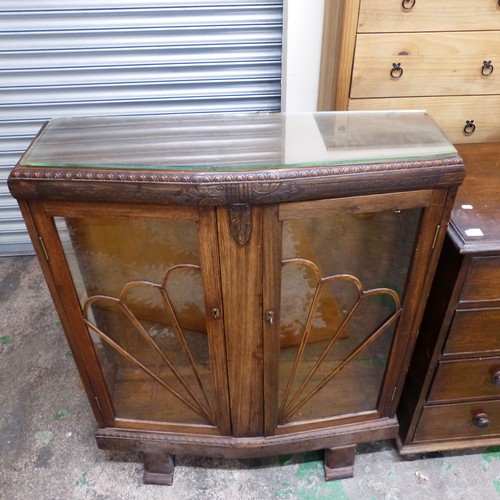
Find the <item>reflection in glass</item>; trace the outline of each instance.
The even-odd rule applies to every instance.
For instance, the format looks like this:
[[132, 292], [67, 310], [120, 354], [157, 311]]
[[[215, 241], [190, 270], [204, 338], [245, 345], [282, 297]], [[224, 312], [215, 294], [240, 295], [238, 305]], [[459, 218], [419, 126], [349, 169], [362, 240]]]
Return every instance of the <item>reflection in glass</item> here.
[[197, 225], [193, 222], [149, 219], [135, 220], [96, 218], [56, 218], [56, 224], [81, 303], [85, 319], [99, 359], [117, 417], [132, 419], [203, 424], [215, 424], [212, 402], [213, 395], [202, 282], [198, 256]]
[[424, 111], [351, 111], [311, 113], [194, 114], [160, 116], [57, 118], [50, 121], [21, 160], [22, 166], [44, 166], [74, 168], [137, 169], [157, 170], [212, 171], [262, 169], [277, 169], [300, 165], [318, 166], [372, 161], [437, 158], [456, 154], [456, 150], [430, 116]]
[[335, 213], [328, 216], [286, 220], [283, 225], [283, 252], [280, 337], [280, 395], [279, 424], [317, 418], [323, 418], [376, 409], [378, 397], [393, 336], [404, 298], [407, 276], [421, 214], [421, 208], [398, 212], [388, 211], [376, 213]]

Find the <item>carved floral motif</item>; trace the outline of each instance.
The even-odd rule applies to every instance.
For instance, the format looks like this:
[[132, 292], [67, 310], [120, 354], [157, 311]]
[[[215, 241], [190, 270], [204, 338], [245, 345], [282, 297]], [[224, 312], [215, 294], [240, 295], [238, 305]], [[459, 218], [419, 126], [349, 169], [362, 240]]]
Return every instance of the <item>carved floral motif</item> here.
[[252, 218], [251, 205], [232, 205], [229, 207], [230, 225], [231, 233], [234, 239], [241, 245], [245, 245], [249, 240], [252, 230]]

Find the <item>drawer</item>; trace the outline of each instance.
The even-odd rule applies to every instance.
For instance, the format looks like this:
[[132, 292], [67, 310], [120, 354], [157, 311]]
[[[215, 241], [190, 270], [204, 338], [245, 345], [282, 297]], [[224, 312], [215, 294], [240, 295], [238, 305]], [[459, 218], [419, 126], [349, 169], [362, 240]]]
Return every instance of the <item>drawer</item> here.
[[486, 310], [461, 310], [456, 312], [450, 328], [443, 352], [444, 355], [451, 355], [486, 352], [500, 351], [500, 309], [490, 309]]
[[[498, 42], [500, 32], [469, 32], [465, 33], [419, 33], [391, 34], [362, 34], [357, 36], [350, 97], [355, 98], [378, 97], [396, 97], [492, 94], [499, 93], [500, 71], [500, 46]], [[402, 71], [393, 71], [393, 64], [400, 64]], [[484, 64], [485, 60], [492, 61], [492, 68]]]
[[[500, 434], [500, 401], [483, 402], [433, 406], [424, 407], [414, 438], [414, 442], [419, 442], [450, 439], [467, 438], [474, 438]], [[475, 423], [480, 415], [485, 415], [486, 421], [481, 422], [483, 424], [488, 424], [484, 427], [478, 426], [479, 422]]]
[[[413, 109], [426, 110], [430, 113], [452, 142], [456, 143], [495, 142], [500, 140], [500, 100], [500, 96], [473, 96], [453, 97], [442, 97], [391, 98], [363, 99], [349, 99], [348, 110], [409, 110]], [[471, 135], [465, 135], [464, 131], [467, 120], [474, 120], [475, 130]]]
[[429, 402], [437, 402], [470, 399], [483, 399], [500, 397], [500, 357], [487, 359], [454, 361], [447, 361], [439, 363], [429, 396], [428, 398]]
[[[361, 0], [358, 24], [358, 32], [391, 32], [424, 31], [482, 30], [493, 30], [500, 29], [500, 8], [496, 0], [456, 0], [452, 2], [448, 0], [416, 0], [412, 9], [406, 10], [402, 8], [402, 0]], [[413, 4], [411, 0], [404, 3], [409, 7]]]
[[461, 294], [460, 300], [461, 302], [495, 300], [500, 299], [500, 256], [492, 257], [476, 257], [472, 259], [472, 263]]

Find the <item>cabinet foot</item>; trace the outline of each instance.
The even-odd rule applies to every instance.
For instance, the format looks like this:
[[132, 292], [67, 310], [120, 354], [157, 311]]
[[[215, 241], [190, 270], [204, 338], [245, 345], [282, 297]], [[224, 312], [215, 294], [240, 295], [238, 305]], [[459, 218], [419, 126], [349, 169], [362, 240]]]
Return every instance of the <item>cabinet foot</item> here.
[[356, 445], [345, 446], [325, 449], [325, 456], [324, 460], [325, 472], [325, 479], [330, 480], [341, 479], [353, 477], [354, 473], [354, 464], [356, 452]]
[[144, 470], [143, 481], [145, 484], [166, 485], [172, 485], [174, 473], [174, 456], [164, 452], [153, 452], [151, 453], [143, 453], [144, 461]]

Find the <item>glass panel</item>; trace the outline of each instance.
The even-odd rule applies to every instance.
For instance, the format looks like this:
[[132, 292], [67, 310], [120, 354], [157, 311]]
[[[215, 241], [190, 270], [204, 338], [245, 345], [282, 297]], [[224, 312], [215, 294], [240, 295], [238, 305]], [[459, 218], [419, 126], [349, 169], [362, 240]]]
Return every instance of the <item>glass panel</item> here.
[[332, 213], [326, 216], [287, 220], [283, 224], [283, 258], [281, 294], [279, 394], [280, 401], [279, 424], [354, 413], [376, 409], [378, 399], [392, 340], [404, 297], [407, 279], [422, 210], [416, 209], [370, 213]]
[[226, 114], [142, 117], [78, 118], [61, 118], [52, 120], [22, 158], [21, 164], [25, 166], [62, 166], [66, 167], [176, 169], [205, 171], [210, 170], [266, 169], [285, 168], [296, 165], [313, 165], [406, 159], [426, 159], [457, 154], [455, 149], [429, 115], [422, 111], [363, 111], [357, 112]]
[[203, 291], [198, 253], [197, 226], [195, 222], [141, 219], [90, 218], [56, 218], [56, 224], [81, 303], [88, 328], [101, 364], [117, 417], [133, 419], [204, 424], [214, 424], [212, 384]]

